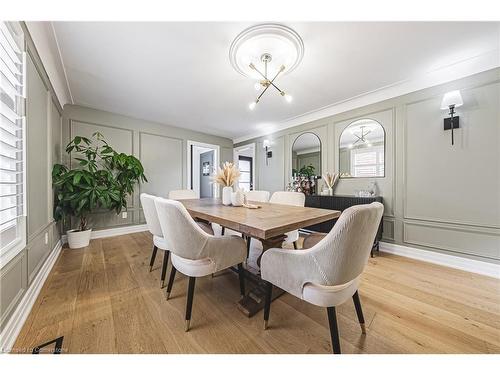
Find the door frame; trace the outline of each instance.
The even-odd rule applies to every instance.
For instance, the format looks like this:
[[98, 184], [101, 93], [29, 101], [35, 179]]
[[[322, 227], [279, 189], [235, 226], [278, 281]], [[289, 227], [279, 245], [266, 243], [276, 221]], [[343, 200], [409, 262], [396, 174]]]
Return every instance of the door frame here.
[[[218, 167], [219, 165], [220, 149], [220, 145], [211, 144], [195, 141], [187, 140], [187, 148], [186, 152], [187, 156], [187, 168], [186, 172], [187, 174], [186, 178], [187, 184], [187, 188], [190, 189], [192, 180], [192, 161], [191, 150], [192, 146], [196, 146], [201, 147], [212, 149], [214, 152], [214, 167]], [[213, 183], [213, 196], [217, 199], [219, 196], [219, 190], [217, 185]]]
[[252, 152], [252, 174], [253, 190], [257, 190], [256, 171], [256, 144], [254, 143], [249, 143], [239, 147], [233, 148], [233, 159], [235, 163], [239, 160], [239, 156], [240, 152], [246, 150], [250, 148]]

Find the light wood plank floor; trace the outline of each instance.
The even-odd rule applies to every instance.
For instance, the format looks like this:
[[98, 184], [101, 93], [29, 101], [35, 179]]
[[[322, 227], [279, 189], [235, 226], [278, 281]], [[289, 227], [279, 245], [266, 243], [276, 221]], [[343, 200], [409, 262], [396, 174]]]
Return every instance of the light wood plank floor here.
[[[153, 272], [148, 271], [152, 244], [150, 235], [145, 232], [92, 241], [88, 248], [77, 250], [64, 249], [49, 276], [16, 342], [14, 350], [24, 351], [60, 336], [64, 336], [63, 351], [71, 353], [331, 353], [326, 311], [286, 294], [273, 303], [268, 331], [262, 329], [262, 312], [249, 319], [238, 311], [235, 304], [239, 297], [237, 275], [230, 271], [197, 280], [190, 333], [184, 333], [184, 312], [186, 299], [187, 277], [177, 275], [170, 301], [165, 301], [164, 290], [160, 289], [160, 268], [163, 253], [159, 252]], [[367, 336], [361, 334], [352, 302], [348, 302], [338, 308], [338, 319], [343, 353], [500, 353], [500, 280], [382, 253], [369, 261], [360, 289], [360, 294], [368, 330]]]

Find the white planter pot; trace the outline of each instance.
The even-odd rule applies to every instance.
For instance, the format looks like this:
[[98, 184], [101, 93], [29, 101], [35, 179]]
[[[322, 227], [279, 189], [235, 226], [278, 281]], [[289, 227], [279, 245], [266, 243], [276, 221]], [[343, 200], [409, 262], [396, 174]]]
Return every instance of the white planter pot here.
[[69, 230], [67, 232], [67, 236], [69, 247], [72, 249], [76, 249], [85, 247], [89, 245], [91, 234], [92, 229], [89, 229], [85, 231]]
[[231, 201], [232, 205], [238, 207], [238, 206], [242, 206], [244, 202], [244, 195], [242, 191], [241, 190], [237, 190], [237, 191], [232, 193], [231, 196]]
[[223, 187], [222, 192], [222, 204], [227, 206], [231, 204], [231, 195], [233, 191], [232, 187], [231, 187], [225, 186], [227, 187]]

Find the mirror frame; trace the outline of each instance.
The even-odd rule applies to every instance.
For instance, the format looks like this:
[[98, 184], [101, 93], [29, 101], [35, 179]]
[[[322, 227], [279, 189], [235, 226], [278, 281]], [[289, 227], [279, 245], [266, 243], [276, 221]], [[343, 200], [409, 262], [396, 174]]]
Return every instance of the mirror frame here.
[[[352, 121], [344, 128], [340, 134], [338, 141], [338, 149], [339, 151], [338, 156], [338, 167], [339, 179], [343, 179], [347, 180], [352, 179], [359, 179], [382, 178], [386, 178], [386, 131], [384, 127], [381, 122], [375, 119], [368, 117], [361, 117]], [[381, 176], [359, 177], [341, 177], [340, 154], [340, 148], [341, 150], [340, 144], [342, 135], [346, 129], [348, 129], [351, 125], [360, 120], [370, 120], [375, 122], [381, 126], [383, 132], [384, 138], [383, 144], [384, 148], [384, 174]]]
[[323, 169], [322, 154], [323, 148], [321, 139], [318, 134], [317, 134], [312, 131], [304, 131], [297, 136], [293, 142], [291, 146], [290, 153], [291, 151], [291, 160], [290, 158], [291, 163], [290, 176], [293, 177], [293, 172], [292, 174], [293, 166], [293, 148], [296, 142], [302, 135], [307, 134], [311, 134], [315, 136], [318, 139], [319, 143], [319, 163], [320, 161], [319, 170], [320, 168], [319, 174], [316, 174], [316, 178], [321, 179], [322, 177], [322, 167]]

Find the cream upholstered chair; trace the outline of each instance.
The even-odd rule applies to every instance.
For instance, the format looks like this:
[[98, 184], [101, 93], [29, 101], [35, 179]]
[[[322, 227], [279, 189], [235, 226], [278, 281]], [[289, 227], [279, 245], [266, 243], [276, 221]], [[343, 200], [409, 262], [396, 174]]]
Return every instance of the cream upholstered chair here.
[[168, 197], [168, 198], [173, 200], [192, 199], [198, 199], [198, 196], [194, 190], [187, 189], [183, 189], [181, 190], [173, 190], [169, 192]]
[[252, 190], [252, 191], [245, 192], [246, 199], [249, 201], [264, 202], [268, 202], [270, 197], [270, 193], [267, 191]]
[[150, 263], [150, 273], [154, 264], [158, 248], [164, 251], [163, 263], [161, 275], [161, 287], [163, 287], [168, 263], [169, 253], [168, 247], [163, 235], [161, 227], [158, 218], [154, 201], [155, 196], [144, 193], [141, 193], [140, 199], [144, 214], [148, 229], [153, 236], [153, 248]]
[[[150, 263], [150, 273], [154, 264], [158, 249], [163, 250], [164, 252], [163, 262], [161, 274], [161, 288], [163, 288], [168, 264], [168, 260], [170, 252], [167, 246], [167, 241], [164, 239], [162, 230], [158, 218], [154, 200], [157, 196], [150, 195], [143, 192], [140, 196], [141, 203], [148, 229], [153, 236], [153, 248]], [[207, 233], [213, 235], [212, 227], [208, 224], [203, 222], [197, 222], [198, 226]]]
[[244, 240], [236, 236], [216, 237], [208, 234], [199, 227], [180, 202], [156, 197], [155, 203], [161, 228], [164, 236], [168, 241], [171, 254], [172, 268], [167, 288], [166, 297], [169, 298], [175, 276], [177, 270], [189, 277], [188, 292], [185, 317], [186, 323], [186, 331], [189, 330], [195, 283], [196, 278], [206, 276], [233, 266], [238, 265], [241, 295], [245, 295], [244, 274], [242, 264], [246, 258], [246, 248]]
[[[184, 189], [180, 190], [173, 190], [169, 192], [168, 198], [174, 200], [194, 199], [198, 199], [198, 196], [194, 190], [188, 189]], [[209, 234], [213, 235], [214, 233], [213, 229], [210, 223], [205, 221], [196, 220], [197, 224], [206, 232]]]
[[337, 324], [335, 306], [340, 305], [352, 297], [354, 302], [362, 333], [366, 333], [363, 315], [358, 293], [358, 288], [362, 273], [366, 265], [383, 213], [383, 204], [375, 202], [368, 205], [358, 205], [350, 207], [344, 211], [330, 232], [320, 241], [309, 249], [297, 250], [270, 249], [263, 254], [261, 261], [261, 278], [267, 281], [264, 315], [264, 328], [266, 328], [269, 319], [272, 285], [279, 287], [299, 298], [315, 305], [327, 308], [333, 352], [339, 354], [341, 350]]
[[[273, 193], [269, 201], [271, 203], [297, 206], [304, 207], [305, 201], [305, 197], [304, 193], [296, 192], [279, 191], [277, 192]], [[296, 242], [299, 238], [299, 234], [298, 230], [294, 230], [286, 233], [286, 237], [285, 242], [289, 243], [293, 243], [294, 248], [297, 249], [297, 244]]]

